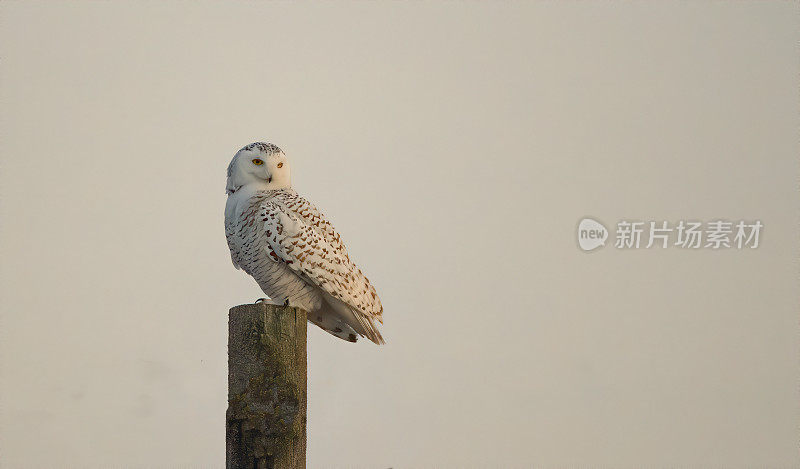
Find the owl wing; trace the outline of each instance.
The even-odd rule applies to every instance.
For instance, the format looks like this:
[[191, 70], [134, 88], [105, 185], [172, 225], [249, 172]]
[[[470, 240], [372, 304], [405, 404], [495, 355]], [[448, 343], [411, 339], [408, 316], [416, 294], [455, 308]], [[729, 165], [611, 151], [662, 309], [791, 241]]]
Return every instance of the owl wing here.
[[264, 222], [264, 230], [271, 257], [276, 261], [282, 261], [304, 280], [320, 288], [345, 305], [356, 319], [358, 324], [351, 324], [357, 331], [376, 343], [384, 342], [373, 321], [382, 322], [383, 309], [375, 289], [357, 266], [352, 262], [340, 237], [333, 227], [314, 206], [296, 194], [282, 199], [262, 202], [260, 209], [260, 217]]

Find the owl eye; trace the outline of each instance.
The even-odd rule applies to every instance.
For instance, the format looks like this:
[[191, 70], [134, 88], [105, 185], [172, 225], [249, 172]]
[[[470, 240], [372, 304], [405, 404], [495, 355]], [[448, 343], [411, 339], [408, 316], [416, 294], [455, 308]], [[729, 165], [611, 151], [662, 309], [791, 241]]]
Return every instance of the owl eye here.
[[252, 163], [257, 166], [263, 165], [263, 160], [257, 158], [252, 160]]
[[282, 168], [283, 166], [283, 162], [279, 162], [281, 163], [278, 163], [277, 168]]

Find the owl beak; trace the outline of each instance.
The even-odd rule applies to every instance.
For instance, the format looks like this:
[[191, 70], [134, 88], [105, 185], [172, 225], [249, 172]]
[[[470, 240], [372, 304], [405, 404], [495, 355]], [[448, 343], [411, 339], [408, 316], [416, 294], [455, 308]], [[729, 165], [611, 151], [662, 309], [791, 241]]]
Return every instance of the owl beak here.
[[271, 183], [272, 177], [270, 173], [265, 169], [267, 183]]

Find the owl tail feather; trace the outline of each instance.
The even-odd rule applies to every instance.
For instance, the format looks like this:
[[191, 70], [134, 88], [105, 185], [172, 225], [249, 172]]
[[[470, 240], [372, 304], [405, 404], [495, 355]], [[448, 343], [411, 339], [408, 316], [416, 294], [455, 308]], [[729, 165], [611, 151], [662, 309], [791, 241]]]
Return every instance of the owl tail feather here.
[[343, 340], [350, 342], [356, 342], [358, 334], [350, 325], [344, 322], [335, 315], [329, 314], [324, 314], [322, 315], [309, 315], [308, 320], [321, 328], [327, 332]]
[[364, 316], [361, 312], [351, 308], [353, 314], [361, 327], [359, 332], [377, 345], [385, 344], [385, 341], [371, 319]]
[[340, 321], [350, 326], [356, 333], [367, 338], [378, 345], [385, 344], [385, 341], [375, 325], [372, 318], [366, 315], [361, 311], [338, 299], [328, 295], [327, 301]]

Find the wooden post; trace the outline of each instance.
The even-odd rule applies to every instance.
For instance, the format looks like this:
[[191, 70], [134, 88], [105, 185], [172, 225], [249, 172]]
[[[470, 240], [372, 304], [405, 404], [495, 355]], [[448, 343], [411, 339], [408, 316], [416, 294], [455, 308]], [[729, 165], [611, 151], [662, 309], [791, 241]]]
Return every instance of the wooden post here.
[[307, 388], [306, 337], [307, 316], [305, 311], [297, 308], [258, 303], [237, 306], [229, 310], [228, 368], [228, 407], [226, 417], [226, 468], [231, 469], [296, 469], [305, 468], [306, 438], [306, 392]]

